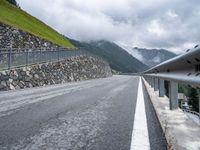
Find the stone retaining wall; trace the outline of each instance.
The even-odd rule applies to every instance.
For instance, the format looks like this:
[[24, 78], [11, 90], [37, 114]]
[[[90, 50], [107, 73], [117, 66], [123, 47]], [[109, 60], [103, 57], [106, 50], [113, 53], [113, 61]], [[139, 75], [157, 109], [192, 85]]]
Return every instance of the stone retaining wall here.
[[64, 60], [58, 62], [54, 62], [42, 64], [39, 64], [27, 67], [20, 68], [7, 71], [1, 71], [0, 74], [0, 91], [29, 88], [48, 85], [57, 84], [75, 81], [76, 81], [99, 78], [108, 77], [112, 75], [111, 70], [108, 64], [105, 62], [89, 56], [78, 56], [80, 57], [76, 57], [68, 58]]
[[0, 47], [3, 48], [53, 48], [51, 49], [56, 48], [61, 47], [53, 43], [38, 37], [29, 33], [14, 27], [4, 24], [0, 22]]

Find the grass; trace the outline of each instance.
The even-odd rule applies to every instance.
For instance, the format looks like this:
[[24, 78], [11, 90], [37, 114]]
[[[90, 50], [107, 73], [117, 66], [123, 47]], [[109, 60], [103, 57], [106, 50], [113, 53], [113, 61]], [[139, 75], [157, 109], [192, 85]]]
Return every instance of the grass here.
[[56, 31], [41, 21], [22, 10], [10, 4], [6, 1], [4, 0], [0, 0], [0, 22], [13, 26], [22, 30], [30, 33], [34, 35], [44, 39], [52, 42], [66, 48], [75, 48], [73, 44], [71, 44], [69, 40], [64, 37]]

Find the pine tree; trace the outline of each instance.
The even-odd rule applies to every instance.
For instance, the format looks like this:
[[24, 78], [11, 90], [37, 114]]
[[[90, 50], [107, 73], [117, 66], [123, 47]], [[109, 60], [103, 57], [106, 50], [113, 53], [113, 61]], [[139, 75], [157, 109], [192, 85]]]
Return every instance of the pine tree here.
[[190, 95], [189, 96], [190, 98], [189, 105], [192, 105], [193, 110], [197, 112], [199, 111], [199, 106], [198, 102], [199, 104], [199, 99], [197, 90], [195, 88], [191, 88]]
[[13, 5], [17, 6], [18, 8], [18, 5], [16, 1], [17, 0], [6, 0]]

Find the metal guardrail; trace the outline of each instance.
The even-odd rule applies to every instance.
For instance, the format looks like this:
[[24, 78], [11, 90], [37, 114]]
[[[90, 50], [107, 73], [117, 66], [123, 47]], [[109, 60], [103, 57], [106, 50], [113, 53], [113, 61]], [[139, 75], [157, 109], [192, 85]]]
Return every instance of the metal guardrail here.
[[185, 109], [184, 110], [184, 111], [195, 115], [199, 117], [200, 120], [200, 113], [193, 111]]
[[185, 109], [182, 111], [190, 113], [194, 115], [198, 116], [199, 120], [200, 123], [200, 113], [193, 111]]
[[171, 80], [188, 84], [192, 85], [196, 85], [199, 86], [200, 82], [200, 47], [199, 49], [196, 45], [195, 47], [197, 47], [188, 51], [184, 54], [178, 56], [174, 58], [164, 62], [148, 70], [143, 73], [145, 75], [153, 76], [165, 79], [167, 79]]
[[30, 65], [43, 63], [55, 61], [59, 61], [70, 57], [74, 57], [83, 55], [84, 56], [91, 56], [99, 60], [101, 60], [107, 63], [107, 61], [102, 58], [101, 58], [86, 51], [81, 48], [73, 49], [60, 48], [56, 49], [0, 49], [0, 70], [6, 70], [14, 68], [26, 66]]
[[184, 54], [178, 56], [174, 58], [164, 62], [140, 74], [142, 74], [142, 75], [146, 80], [154, 89], [154, 91], [159, 91], [159, 96], [161, 97], [165, 95], [165, 81], [169, 82], [168, 87], [170, 103], [170, 109], [174, 109], [178, 108], [178, 97], [177, 99], [178, 91], [178, 83], [182, 83], [190, 85], [199, 87], [200, 85], [200, 49], [197, 44], [193, 49], [189, 50]]

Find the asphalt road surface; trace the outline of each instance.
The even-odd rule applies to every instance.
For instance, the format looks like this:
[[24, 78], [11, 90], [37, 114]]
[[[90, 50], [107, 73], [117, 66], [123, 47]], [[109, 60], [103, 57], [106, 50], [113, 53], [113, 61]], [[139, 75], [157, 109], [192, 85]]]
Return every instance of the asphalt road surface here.
[[[132, 134], [134, 122], [134, 117], [136, 106], [137, 95], [138, 91], [139, 77], [127, 76], [115, 76], [108, 78], [84, 81], [72, 83], [21, 90], [5, 92], [0, 92], [0, 150], [8, 149], [25, 150], [107, 150], [129, 150], [132, 142]], [[167, 145], [159, 123], [152, 105], [144, 87], [143, 86], [144, 96], [145, 110], [147, 118], [148, 132], [150, 144], [150, 149], [155, 150], [163, 150], [167, 149]]]

